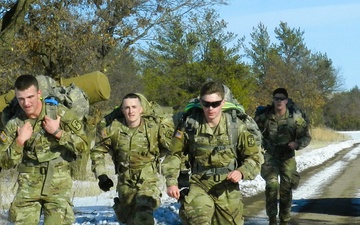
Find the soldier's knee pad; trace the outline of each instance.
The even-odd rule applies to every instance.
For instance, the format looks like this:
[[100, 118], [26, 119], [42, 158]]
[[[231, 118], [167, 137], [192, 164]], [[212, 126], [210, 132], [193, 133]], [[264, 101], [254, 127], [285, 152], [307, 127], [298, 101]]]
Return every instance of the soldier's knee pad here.
[[121, 208], [120, 201], [118, 197], [115, 197], [114, 200], [114, 205], [112, 207], [115, 213], [117, 220], [122, 223], [126, 223], [128, 219], [129, 213], [128, 215], [128, 210], [124, 209], [126, 208]]
[[134, 224], [151, 225], [155, 224], [154, 223], [154, 220], [153, 211], [150, 207], [146, 206], [137, 206], [135, 209], [135, 214], [133, 220], [132, 220]]
[[266, 180], [266, 185], [279, 185], [278, 177], [271, 177]]
[[205, 201], [193, 201], [185, 203], [184, 204], [184, 209], [182, 210], [181, 217], [185, 222], [184, 224], [203, 224], [201, 225], [211, 224], [211, 220], [212, 216], [214, 213], [215, 209], [212, 204]]
[[179, 216], [183, 225], [189, 225], [189, 224], [187, 220], [186, 214], [185, 214], [183, 205], [182, 203], [179, 209]]
[[140, 207], [148, 207], [152, 209], [154, 209], [160, 206], [160, 197], [146, 196], [141, 196], [136, 198], [136, 205]]

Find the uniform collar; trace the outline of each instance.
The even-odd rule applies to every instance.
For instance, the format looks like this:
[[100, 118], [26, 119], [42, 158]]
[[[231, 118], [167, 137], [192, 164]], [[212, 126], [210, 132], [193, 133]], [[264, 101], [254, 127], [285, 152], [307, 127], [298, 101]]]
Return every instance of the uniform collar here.
[[[288, 108], [286, 108], [286, 112], [285, 113], [282, 117], [283, 118], [289, 118], [289, 112]], [[271, 118], [276, 119], [276, 116], [274, 108], [272, 111]]]
[[226, 127], [227, 129], [226, 122], [226, 117], [225, 113], [222, 113], [220, 121], [215, 130], [214, 130], [210, 127], [206, 121], [206, 120], [205, 116], [202, 117], [201, 130], [202, 133], [205, 133], [213, 135], [213, 134], [217, 134], [222, 135], [220, 134], [226, 133]]
[[[143, 118], [141, 118], [141, 120], [140, 124], [137, 128], [133, 128], [138, 130], [137, 131], [140, 133], [142, 133], [146, 132], [145, 125], [144, 127], [145, 122]], [[123, 131], [127, 132], [131, 132], [130, 131], [131, 128], [126, 125], [126, 119], [124, 118], [122, 118], [120, 122], [121, 122], [122, 127]]]

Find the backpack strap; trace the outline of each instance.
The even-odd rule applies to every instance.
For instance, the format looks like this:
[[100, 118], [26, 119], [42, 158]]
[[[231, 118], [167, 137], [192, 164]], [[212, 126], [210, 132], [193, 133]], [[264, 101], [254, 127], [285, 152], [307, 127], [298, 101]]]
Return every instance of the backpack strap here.
[[[199, 113], [192, 115], [187, 115], [187, 116], [184, 122], [183, 130], [186, 130], [186, 134], [188, 135], [188, 140], [189, 138], [190, 143], [195, 143], [195, 136], [199, 127], [199, 123], [196, 119], [196, 116], [199, 117]], [[187, 151], [183, 153], [186, 155], [192, 153], [190, 152], [194, 152], [195, 149], [187, 149]], [[193, 148], [194, 148], [194, 144], [191, 144], [190, 147]]]
[[[236, 147], [238, 142], [239, 130], [238, 118], [235, 110], [231, 110], [231, 113], [227, 113], [225, 112], [227, 127], [228, 135], [231, 147], [231, 149], [236, 157], [237, 160], [238, 158]], [[234, 116], [234, 111], [235, 113], [235, 119]]]
[[159, 124], [157, 123], [157, 119], [151, 116], [142, 116], [142, 118], [144, 118], [145, 123], [146, 135], [149, 143], [149, 147], [154, 146], [156, 146], [156, 151], [154, 152], [152, 151], [150, 152], [156, 156], [159, 156], [160, 154], [160, 150], [158, 146], [158, 136]]

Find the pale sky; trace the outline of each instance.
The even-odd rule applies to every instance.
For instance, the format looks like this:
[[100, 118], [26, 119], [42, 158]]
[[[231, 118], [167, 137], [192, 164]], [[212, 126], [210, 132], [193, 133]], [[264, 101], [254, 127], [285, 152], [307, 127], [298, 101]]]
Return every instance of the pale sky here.
[[251, 41], [250, 37], [253, 27], [257, 27], [261, 21], [266, 27], [272, 43], [277, 42], [274, 35], [274, 29], [279, 26], [280, 22], [286, 22], [289, 27], [304, 31], [304, 42], [308, 48], [314, 53], [319, 52], [328, 55], [326, 56], [332, 60], [334, 68], [339, 69], [339, 73], [343, 80], [343, 90], [349, 90], [357, 85], [360, 89], [360, 4], [359, 0], [275, 0], [232, 0], [229, 5], [219, 7], [220, 19], [224, 19], [228, 23], [227, 30], [238, 35], [238, 38], [245, 36], [245, 44]]

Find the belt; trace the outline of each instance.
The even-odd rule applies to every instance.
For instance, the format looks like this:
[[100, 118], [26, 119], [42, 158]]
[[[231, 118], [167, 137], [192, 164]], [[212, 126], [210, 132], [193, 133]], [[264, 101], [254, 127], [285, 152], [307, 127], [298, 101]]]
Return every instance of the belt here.
[[[44, 175], [46, 175], [48, 170], [48, 167], [46, 166], [27, 166], [23, 164], [20, 164], [17, 169], [19, 173], [38, 173]], [[62, 165], [60, 166], [55, 166], [55, 168], [61, 169], [65, 169], [69, 168], [69, 165]]]
[[215, 167], [211, 168], [205, 167], [195, 162], [191, 169], [193, 174], [205, 174], [209, 175], [222, 174], [227, 174], [227, 173], [236, 169], [237, 162], [235, 158], [234, 161], [229, 163], [229, 165], [225, 167]]
[[21, 173], [38, 173], [44, 175], [47, 173], [47, 166], [27, 166], [23, 164], [20, 164], [18, 167], [18, 172]]

